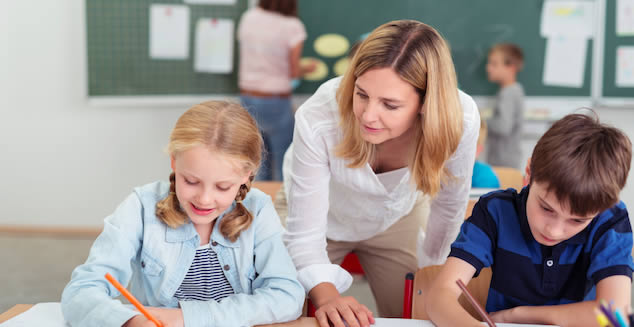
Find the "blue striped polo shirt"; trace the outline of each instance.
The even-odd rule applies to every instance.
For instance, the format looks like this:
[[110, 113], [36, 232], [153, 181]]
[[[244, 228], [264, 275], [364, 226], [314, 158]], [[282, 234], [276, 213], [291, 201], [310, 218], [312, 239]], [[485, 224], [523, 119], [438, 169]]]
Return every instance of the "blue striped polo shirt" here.
[[631, 254], [633, 241], [631, 227], [626, 207], [622, 201], [596, 216], [586, 228], [571, 238], [554, 246], [545, 246], [538, 243], [532, 236], [526, 215], [526, 203], [530, 187], [525, 187], [519, 194], [513, 189], [492, 192], [482, 197], [474, 207], [471, 217], [463, 223], [459, 236], [452, 245], [450, 255], [464, 260], [476, 268], [475, 277], [483, 267], [492, 267], [492, 278], [486, 306], [488, 313], [525, 305], [555, 305], [595, 299], [595, 285], [604, 278], [615, 275], [624, 275], [631, 278], [634, 267]]

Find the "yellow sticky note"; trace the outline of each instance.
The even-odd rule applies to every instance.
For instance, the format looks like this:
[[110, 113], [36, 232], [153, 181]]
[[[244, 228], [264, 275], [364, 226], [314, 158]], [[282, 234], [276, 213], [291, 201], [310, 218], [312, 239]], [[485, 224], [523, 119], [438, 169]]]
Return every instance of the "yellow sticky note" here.
[[334, 34], [325, 34], [320, 36], [315, 40], [314, 45], [315, 51], [320, 55], [326, 57], [335, 57], [343, 55], [348, 51], [350, 44], [348, 40], [343, 36], [339, 34]]
[[350, 59], [346, 57], [340, 59], [335, 63], [334, 68], [333, 70], [336, 75], [339, 76], [343, 75], [346, 71], [350, 63]]
[[317, 58], [311, 57], [305, 57], [300, 60], [300, 66], [305, 67], [313, 65], [315, 66], [313, 71], [304, 75], [302, 79], [312, 81], [317, 81], [322, 80], [327, 77], [328, 73], [328, 68], [325, 63], [321, 60]]

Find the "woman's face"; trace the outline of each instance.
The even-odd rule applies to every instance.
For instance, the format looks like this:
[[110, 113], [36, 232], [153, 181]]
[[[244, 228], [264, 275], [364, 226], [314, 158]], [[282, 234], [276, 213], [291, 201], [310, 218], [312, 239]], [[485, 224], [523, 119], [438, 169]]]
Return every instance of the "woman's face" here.
[[353, 100], [353, 111], [358, 121], [362, 137], [366, 141], [376, 145], [389, 140], [394, 140], [402, 136], [411, 128], [421, 112], [421, 101], [416, 89], [397, 75], [392, 68], [375, 68], [367, 71], [356, 79]]

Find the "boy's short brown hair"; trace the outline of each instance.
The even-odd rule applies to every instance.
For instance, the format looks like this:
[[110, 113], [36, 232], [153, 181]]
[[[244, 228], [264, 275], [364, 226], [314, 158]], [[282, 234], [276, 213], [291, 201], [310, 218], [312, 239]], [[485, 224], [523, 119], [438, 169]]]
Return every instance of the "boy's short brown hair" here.
[[546, 183], [548, 192], [553, 191], [558, 199], [563, 205], [567, 205], [572, 214], [583, 216], [604, 211], [616, 204], [619, 199], [619, 194], [626, 182], [630, 167], [632, 155], [632, 147], [629, 138], [620, 130], [600, 123], [594, 111], [592, 116], [580, 114], [570, 114], [556, 122], [552, 126], [539, 140], [533, 151], [530, 166], [531, 182]]
[[508, 43], [500, 43], [495, 45], [490, 49], [489, 53], [492, 53], [498, 51], [503, 55], [505, 65], [512, 65], [516, 67], [519, 72], [523, 66], [523, 53], [520, 47], [514, 44]]

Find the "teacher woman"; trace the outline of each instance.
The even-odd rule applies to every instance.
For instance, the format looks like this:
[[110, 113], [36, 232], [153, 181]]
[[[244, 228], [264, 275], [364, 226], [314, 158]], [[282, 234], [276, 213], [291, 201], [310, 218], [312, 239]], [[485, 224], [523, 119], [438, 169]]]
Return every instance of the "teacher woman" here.
[[[297, 111], [293, 143], [287, 152], [284, 164], [285, 191], [288, 203], [287, 231], [284, 240], [298, 270], [299, 278], [317, 309], [316, 317], [322, 327], [327, 327], [330, 320], [336, 327], [368, 326], [373, 320], [373, 313], [353, 298], [340, 296], [352, 283], [351, 275], [338, 265], [349, 251], [356, 253], [365, 272], [382, 317], [399, 317], [402, 310], [404, 276], [417, 269], [418, 263], [426, 265], [443, 263], [464, 219], [470, 185], [480, 121], [477, 108], [471, 97], [457, 89], [456, 75], [448, 46], [438, 32], [428, 25], [412, 20], [388, 22], [374, 30], [360, 46], [344, 76], [324, 83]], [[425, 229], [424, 240], [420, 241], [421, 227]]]

